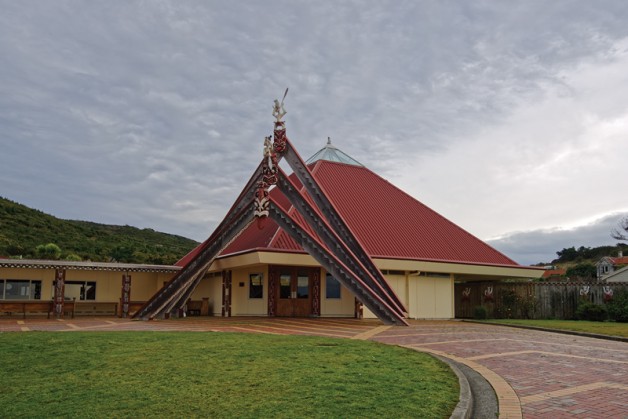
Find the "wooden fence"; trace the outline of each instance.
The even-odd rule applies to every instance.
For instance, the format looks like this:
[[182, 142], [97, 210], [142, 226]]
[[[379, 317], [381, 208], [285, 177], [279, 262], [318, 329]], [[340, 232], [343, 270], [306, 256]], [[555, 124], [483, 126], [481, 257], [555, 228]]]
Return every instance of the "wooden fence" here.
[[586, 301], [598, 304], [603, 304], [611, 300], [613, 295], [621, 290], [628, 290], [628, 283], [591, 283], [569, 282], [535, 282], [517, 283], [495, 282], [471, 282], [455, 284], [455, 318], [473, 318], [476, 307], [481, 306], [485, 307], [489, 318], [556, 319], [574, 319], [579, 303]]

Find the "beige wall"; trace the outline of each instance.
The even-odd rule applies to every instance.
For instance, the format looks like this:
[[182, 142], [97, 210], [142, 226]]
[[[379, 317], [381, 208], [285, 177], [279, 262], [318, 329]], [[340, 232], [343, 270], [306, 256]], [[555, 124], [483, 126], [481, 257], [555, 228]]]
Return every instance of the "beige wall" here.
[[[96, 301], [111, 302], [118, 302], [121, 297], [122, 277], [124, 272], [114, 271], [92, 271], [66, 270], [66, 281], [96, 281]], [[158, 289], [162, 287], [164, 282], [168, 281], [174, 274], [170, 274], [149, 272], [130, 272], [131, 280], [131, 301], [145, 301], [152, 297]]]
[[409, 298], [407, 307], [409, 311], [408, 316], [415, 319], [445, 319], [454, 318], [454, 307], [453, 303], [454, 293], [454, 282], [452, 277], [447, 278], [415, 276], [409, 276], [408, 279]]
[[341, 284], [340, 299], [330, 299], [326, 298], [326, 271], [321, 268], [321, 317], [353, 317], [355, 309], [355, 296]]
[[[399, 298], [404, 304], [408, 312], [408, 318], [415, 319], [447, 319], [454, 318], [454, 282], [451, 275], [447, 278], [419, 276], [413, 275], [385, 275], [385, 277]], [[364, 318], [377, 318], [374, 314], [366, 308], [364, 308]]]
[[[255, 253], [249, 255], [237, 256], [242, 263], [250, 263], [243, 267], [230, 267], [235, 260], [228, 259], [221, 262], [225, 268], [232, 269], [232, 316], [267, 316], [268, 294], [268, 265], [261, 258], [282, 258], [294, 262], [297, 256], [304, 262], [310, 256], [269, 253]], [[387, 280], [407, 309], [409, 318], [454, 318], [453, 299], [454, 295], [453, 274], [446, 278], [410, 275], [385, 275]], [[121, 292], [121, 283], [123, 272], [67, 269], [66, 274], [66, 281], [93, 281], [97, 282], [96, 301], [118, 302]], [[131, 301], [146, 301], [172, 277], [175, 273], [161, 273], [131, 272], [132, 281], [131, 294]], [[354, 295], [341, 286], [341, 299], [326, 299], [326, 290], [325, 271], [321, 268], [321, 317], [354, 317]], [[13, 268], [0, 268], [0, 279], [29, 279], [42, 281], [42, 299], [49, 299], [53, 296], [52, 285], [55, 274], [55, 269]], [[208, 297], [213, 315], [220, 315], [222, 306], [222, 280], [219, 275], [202, 280], [192, 295], [193, 301]], [[264, 286], [263, 299], [249, 299], [249, 276], [253, 273], [262, 273]], [[386, 266], [390, 268], [403, 269], [407, 261], [397, 261], [398, 266]], [[366, 318], [375, 317], [366, 307], [363, 314]], [[454, 267], [443, 264], [440, 268], [449, 268]], [[381, 263], [391, 261], [377, 261]]]
[[[11, 268], [0, 268], [0, 279], [31, 280], [38, 280], [42, 281], [41, 298], [43, 300], [47, 300], [51, 298], [52, 294], [52, 286], [55, 276], [55, 269], [33, 269]], [[0, 298], [2, 293], [0, 289]]]
[[[96, 282], [96, 301], [103, 302], [118, 302], [121, 296], [122, 276], [124, 272], [116, 271], [106, 271], [67, 269], [65, 277], [66, 281], [85, 281]], [[131, 301], [146, 301], [167, 281], [175, 275], [171, 273], [136, 272], [130, 272], [131, 278]], [[19, 279], [42, 280], [41, 300], [47, 300], [53, 298], [53, 282], [55, 278], [55, 269], [19, 268], [0, 268], [0, 279]], [[66, 295], [70, 298], [75, 296], [78, 301], [78, 295]]]
[[[267, 316], [268, 312], [267, 304], [268, 304], [268, 265], [256, 265], [232, 271], [232, 293], [231, 310], [232, 316]], [[249, 287], [250, 283], [249, 278], [249, 274], [259, 274], [260, 272], [263, 276], [263, 298], [259, 298], [253, 299], [249, 298]]]
[[222, 276], [214, 276], [208, 278], [202, 279], [197, 287], [191, 295], [191, 299], [197, 301], [207, 298], [209, 303], [210, 315], [219, 316], [221, 315], [222, 307]]

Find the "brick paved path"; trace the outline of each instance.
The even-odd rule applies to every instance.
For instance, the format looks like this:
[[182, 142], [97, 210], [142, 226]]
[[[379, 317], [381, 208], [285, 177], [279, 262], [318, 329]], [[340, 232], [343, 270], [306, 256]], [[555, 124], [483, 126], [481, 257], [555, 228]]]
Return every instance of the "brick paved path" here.
[[85, 318], [53, 320], [31, 318], [24, 320], [0, 317], [0, 332], [40, 330], [51, 331], [124, 331], [141, 330], [164, 331], [203, 331], [314, 335], [360, 339], [369, 339], [389, 344], [395, 344], [445, 356], [467, 365], [479, 372], [494, 386], [500, 405], [500, 417], [549, 418], [628, 418], [628, 343], [537, 331], [451, 321], [412, 322], [410, 327], [383, 327], [379, 321], [346, 319], [194, 318], [144, 322], [113, 318]]
[[495, 388], [500, 404], [500, 417], [516, 417], [523, 413], [524, 418], [628, 418], [628, 343], [618, 342], [570, 335], [486, 325], [456, 322], [416, 322], [409, 328], [392, 328], [372, 338], [381, 342], [398, 344], [446, 356], [470, 366], [484, 375]]

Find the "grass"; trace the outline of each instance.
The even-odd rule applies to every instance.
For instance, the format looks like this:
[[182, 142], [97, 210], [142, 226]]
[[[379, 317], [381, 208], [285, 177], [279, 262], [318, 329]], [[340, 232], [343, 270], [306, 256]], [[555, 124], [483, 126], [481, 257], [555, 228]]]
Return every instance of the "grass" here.
[[284, 418], [305, 417], [415, 417], [430, 418], [449, 417], [458, 400], [458, 380], [446, 365], [430, 356], [403, 348], [369, 342], [316, 337], [279, 336], [226, 333], [140, 332], [127, 333], [113, 332], [59, 333], [34, 332], [30, 333], [0, 333], [0, 416], [15, 418], [46, 417], [262, 417]]
[[510, 319], [495, 319], [487, 321], [494, 323], [539, 327], [551, 329], [573, 331], [623, 337], [628, 337], [628, 323], [604, 322], [598, 322], [574, 320], [532, 320]]

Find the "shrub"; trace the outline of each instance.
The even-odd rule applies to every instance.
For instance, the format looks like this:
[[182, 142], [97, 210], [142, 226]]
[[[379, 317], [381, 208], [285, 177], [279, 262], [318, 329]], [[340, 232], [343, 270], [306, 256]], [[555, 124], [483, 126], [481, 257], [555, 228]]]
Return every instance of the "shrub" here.
[[608, 314], [606, 306], [592, 303], [588, 302], [584, 302], [579, 305], [576, 311], [576, 317], [578, 320], [599, 321], [603, 321], [608, 318]]
[[484, 306], [476, 306], [474, 309], [473, 314], [473, 318], [479, 320], [487, 319], [488, 315], [487, 310]]
[[612, 300], [607, 305], [608, 312], [610, 319], [620, 322], [624, 323], [628, 322], [628, 290], [621, 290], [614, 295]]

